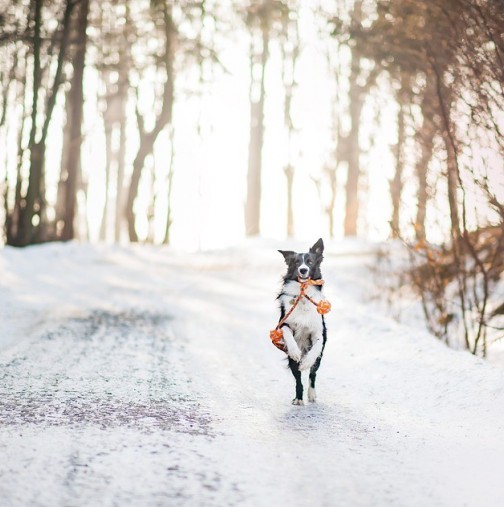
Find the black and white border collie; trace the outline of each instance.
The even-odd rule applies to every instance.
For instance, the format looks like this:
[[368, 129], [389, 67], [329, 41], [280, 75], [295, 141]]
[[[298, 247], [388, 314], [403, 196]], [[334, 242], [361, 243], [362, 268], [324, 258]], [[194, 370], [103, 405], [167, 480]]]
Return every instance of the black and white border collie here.
[[[320, 365], [327, 338], [327, 333], [324, 316], [319, 314], [316, 307], [304, 297], [282, 326], [283, 340], [287, 350], [289, 366], [296, 381], [296, 395], [292, 402], [295, 405], [303, 405], [303, 386], [301, 376], [301, 372], [309, 370], [308, 401], [312, 402], [316, 400], [315, 384], [317, 371]], [[322, 278], [320, 267], [323, 257], [324, 244], [321, 238], [310, 249], [308, 253], [297, 253], [293, 251], [278, 251], [283, 255], [288, 268], [287, 274], [283, 277], [283, 286], [277, 298], [280, 305], [280, 321], [286, 314], [292, 306], [300, 291], [300, 284], [298, 280], [305, 281], [309, 279], [318, 280]], [[309, 286], [305, 293], [317, 303], [324, 298], [322, 286]]]

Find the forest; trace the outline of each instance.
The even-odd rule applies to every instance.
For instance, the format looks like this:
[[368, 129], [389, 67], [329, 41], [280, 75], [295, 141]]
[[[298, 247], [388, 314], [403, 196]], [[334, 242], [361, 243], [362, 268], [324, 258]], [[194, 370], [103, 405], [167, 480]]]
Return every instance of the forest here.
[[354, 0], [301, 2], [296, 0], [188, 1], [0, 0], [0, 211], [1, 243], [19, 248], [45, 242], [72, 240], [169, 244], [195, 249], [230, 245], [244, 237], [302, 237], [312, 232], [331, 238], [354, 237], [401, 242], [410, 254], [395, 290], [410, 290], [419, 295], [428, 327], [441, 340], [459, 342], [472, 353], [485, 356], [488, 336], [500, 340], [503, 304], [499, 281], [504, 269], [504, 4], [502, 0]]
[[0, 507], [272, 507], [503, 507], [504, 491], [504, 0], [0, 0]]

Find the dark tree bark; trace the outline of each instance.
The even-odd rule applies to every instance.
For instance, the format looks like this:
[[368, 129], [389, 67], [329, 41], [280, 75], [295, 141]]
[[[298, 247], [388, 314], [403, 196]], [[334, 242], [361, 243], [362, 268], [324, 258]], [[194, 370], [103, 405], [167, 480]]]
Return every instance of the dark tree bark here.
[[77, 186], [79, 179], [79, 175], [81, 168], [81, 158], [83, 105], [84, 100], [83, 93], [83, 78], [84, 72], [87, 41], [86, 29], [88, 24], [89, 0], [81, 0], [79, 6], [79, 10], [76, 29], [77, 35], [77, 46], [73, 62], [73, 75], [71, 85], [70, 95], [72, 107], [71, 125], [70, 132], [70, 149], [67, 168], [67, 176], [65, 194], [65, 218], [62, 236], [62, 240], [69, 240], [74, 238], [75, 234], [75, 225]]
[[9, 71], [10, 72], [5, 72], [5, 79], [3, 72], [0, 72], [0, 81], [3, 89], [2, 98], [2, 107], [0, 115], [0, 128], [5, 128], [5, 139], [4, 160], [3, 162], [5, 171], [3, 181], [3, 185], [0, 184], [1, 190], [1, 197], [3, 201], [4, 215], [4, 233], [6, 240], [8, 235], [7, 226], [9, 214], [9, 195], [8, 160], [8, 138], [8, 122], [6, 121], [8, 116], [8, 103], [11, 86], [12, 83], [15, 83], [16, 71], [18, 64], [18, 54], [16, 50], [14, 54], [13, 62]]
[[37, 120], [39, 113], [38, 98], [41, 85], [42, 70], [41, 65], [41, 50], [42, 0], [35, 0], [34, 13], [33, 64], [33, 73], [32, 122], [28, 146], [30, 153], [30, 171], [27, 190], [24, 199], [20, 204], [19, 225], [16, 236], [12, 238], [12, 244], [16, 246], [25, 246], [34, 242], [39, 242], [45, 240], [45, 186], [44, 167], [47, 136], [59, 89], [63, 81], [63, 65], [67, 54], [70, 29], [70, 22], [72, 10], [75, 4], [72, 0], [67, 0], [62, 21], [58, 56], [56, 70], [45, 108], [45, 115], [39, 139], [37, 139], [38, 124]]
[[14, 246], [23, 246], [28, 244], [32, 239], [34, 207], [36, 198], [40, 191], [40, 185], [38, 182], [40, 175], [36, 173], [42, 170], [38, 163], [35, 167], [33, 161], [37, 151], [35, 141], [37, 129], [38, 98], [41, 79], [41, 65], [40, 61], [41, 53], [42, 0], [35, 0], [34, 11], [34, 28], [33, 51], [33, 82], [32, 87], [33, 93], [32, 97], [31, 128], [29, 141], [30, 157], [30, 167], [29, 184], [26, 196], [23, 202], [24, 206], [20, 203], [18, 215], [18, 227], [16, 233], [16, 237], [11, 238]]
[[56, 207], [56, 231], [57, 235], [60, 235], [63, 228], [65, 217], [65, 190], [67, 175], [67, 171], [69, 152], [70, 152], [71, 126], [70, 120], [72, 115], [70, 91], [67, 91], [65, 95], [65, 124], [63, 130], [62, 151], [61, 155], [60, 174], [58, 185]]
[[[21, 171], [24, 151], [23, 144], [23, 140], [25, 129], [27, 115], [26, 110], [27, 101], [25, 95], [27, 91], [26, 83], [26, 79], [22, 79], [19, 88], [17, 97], [18, 102], [22, 104], [21, 123], [17, 138], [16, 185], [14, 195], [14, 207], [11, 211], [9, 208], [6, 218], [6, 238], [7, 244], [12, 245], [16, 244], [16, 240], [18, 236], [19, 223], [20, 219], [22, 197], [21, 192], [22, 184], [23, 180]], [[24, 56], [23, 77], [26, 78], [27, 60], [27, 51]]]

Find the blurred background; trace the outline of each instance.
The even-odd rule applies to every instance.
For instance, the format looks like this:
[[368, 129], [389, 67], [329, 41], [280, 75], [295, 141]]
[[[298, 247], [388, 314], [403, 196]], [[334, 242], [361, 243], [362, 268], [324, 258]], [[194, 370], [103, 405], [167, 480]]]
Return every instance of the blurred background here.
[[334, 0], [210, 0], [194, 1], [0, 0], [0, 243], [13, 246], [74, 239], [91, 242], [164, 244], [190, 251], [227, 247], [250, 237], [306, 239], [356, 237], [374, 241], [397, 239], [408, 251], [407, 285], [420, 296], [429, 327], [438, 337], [447, 337], [451, 323], [457, 320], [466, 347], [482, 354], [483, 333], [495, 326], [489, 319], [504, 313], [499, 282], [503, 270], [504, 216], [504, 8], [501, 0]]

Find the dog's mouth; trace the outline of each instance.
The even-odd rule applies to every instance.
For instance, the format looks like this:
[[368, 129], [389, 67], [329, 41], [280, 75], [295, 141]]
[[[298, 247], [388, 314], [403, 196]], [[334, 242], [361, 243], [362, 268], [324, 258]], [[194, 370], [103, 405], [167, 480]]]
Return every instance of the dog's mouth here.
[[299, 275], [298, 278], [299, 281], [304, 282], [308, 280], [309, 280], [310, 277], [308, 275], [304, 276]]

